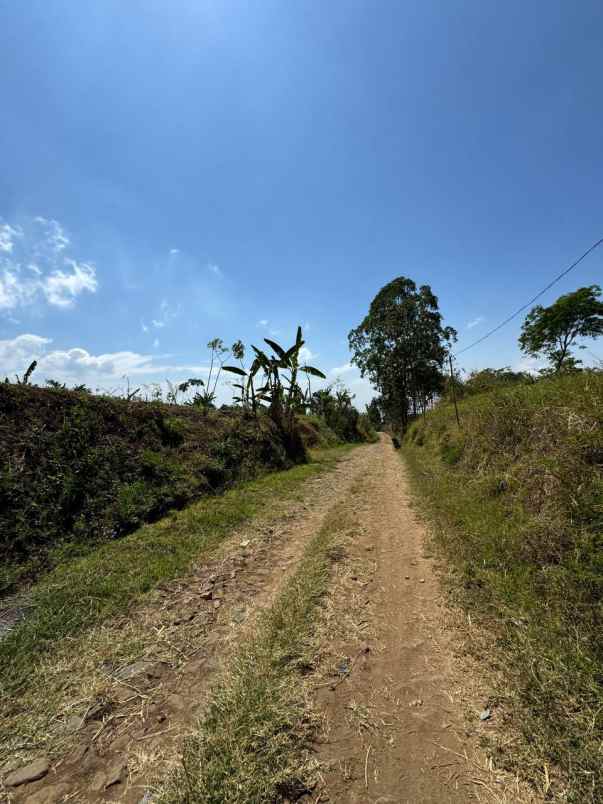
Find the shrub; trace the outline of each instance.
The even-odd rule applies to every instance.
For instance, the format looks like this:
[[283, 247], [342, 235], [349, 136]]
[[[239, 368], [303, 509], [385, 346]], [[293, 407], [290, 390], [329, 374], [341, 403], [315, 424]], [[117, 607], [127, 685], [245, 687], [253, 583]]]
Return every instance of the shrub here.
[[219, 491], [236, 480], [305, 460], [304, 445], [296, 444], [266, 414], [248, 418], [240, 411], [210, 411], [205, 415], [188, 406], [166, 405], [88, 395], [59, 388], [44, 389], [24, 384], [0, 384], [0, 550], [4, 558], [0, 572], [0, 594], [24, 574], [33, 574], [53, 563], [53, 552], [69, 543], [91, 544], [130, 532], [145, 521], [156, 519], [172, 507], [180, 507], [206, 493]]

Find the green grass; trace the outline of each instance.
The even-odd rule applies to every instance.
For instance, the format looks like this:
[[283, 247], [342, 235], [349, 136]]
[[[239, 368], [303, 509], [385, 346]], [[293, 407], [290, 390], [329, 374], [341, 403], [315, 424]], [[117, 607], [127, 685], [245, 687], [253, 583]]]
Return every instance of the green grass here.
[[306, 791], [311, 772], [308, 747], [314, 724], [304, 696], [303, 670], [311, 663], [315, 648], [313, 644], [316, 607], [327, 589], [332, 561], [337, 558], [337, 536], [351, 526], [344, 513], [336, 507], [310, 543], [298, 568], [271, 609], [261, 616], [257, 626], [244, 643], [213, 692], [210, 708], [195, 733], [185, 744], [182, 767], [172, 775], [159, 797], [161, 804], [191, 804], [202, 801], [208, 804], [268, 804], [276, 801], [295, 800]]
[[458, 600], [483, 622], [496, 641], [496, 651], [480, 659], [500, 668], [506, 684], [494, 693], [522, 737], [513, 749], [499, 748], [498, 758], [532, 780], [542, 791], [547, 788], [543, 766], [550, 767], [553, 780], [547, 796], [580, 803], [603, 801], [603, 686], [603, 605], [603, 493], [601, 466], [603, 455], [603, 375], [576, 375], [479, 395], [460, 403], [462, 431], [457, 429], [453, 409], [445, 404], [411, 426], [405, 438], [405, 452], [417, 490], [433, 522], [435, 536], [452, 569], [451, 586]]
[[0, 643], [0, 698], [18, 695], [24, 686], [35, 682], [36, 662], [63, 638], [74, 636], [114, 615], [122, 613], [160, 582], [183, 574], [192, 562], [207, 555], [244, 522], [271, 509], [275, 503], [297, 497], [305, 480], [329, 469], [351, 448], [345, 446], [316, 453], [312, 461], [286, 471], [269, 474], [260, 479], [242, 484], [222, 496], [203, 500], [156, 523], [144, 526], [128, 536], [103, 545], [93, 552], [82, 557], [67, 558], [31, 589], [32, 612], [26, 620]]

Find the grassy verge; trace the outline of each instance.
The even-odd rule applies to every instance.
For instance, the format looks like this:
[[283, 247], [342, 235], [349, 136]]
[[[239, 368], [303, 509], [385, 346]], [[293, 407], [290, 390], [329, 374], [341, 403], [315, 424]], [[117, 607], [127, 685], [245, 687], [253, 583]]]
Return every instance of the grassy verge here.
[[433, 521], [435, 536], [451, 568], [452, 587], [459, 601], [484, 623], [497, 645], [480, 659], [497, 668], [506, 684], [495, 692], [493, 709], [508, 714], [520, 739], [511, 747], [494, 745], [498, 758], [532, 780], [549, 798], [583, 803], [603, 800], [603, 688], [602, 601], [603, 579], [602, 523], [603, 376], [576, 376], [480, 395], [460, 404], [462, 431], [457, 429], [452, 409], [445, 405], [411, 427], [405, 439], [405, 451], [417, 491]]
[[32, 611], [25, 621], [0, 643], [0, 699], [6, 700], [19, 694], [25, 686], [35, 681], [35, 669], [42, 656], [49, 653], [63, 638], [75, 636], [114, 615], [121, 613], [161, 581], [176, 577], [186, 571], [192, 561], [206, 556], [238, 526], [253, 517], [268, 511], [279, 501], [294, 498], [307, 478], [331, 468], [350, 447], [341, 447], [315, 453], [312, 462], [241, 485], [219, 497], [203, 500], [156, 523], [144, 526], [131, 535], [103, 545], [89, 555], [60, 564], [31, 590]]
[[303, 560], [271, 609], [263, 615], [216, 687], [208, 713], [196, 733], [185, 745], [182, 767], [173, 774], [160, 796], [161, 804], [190, 804], [202, 801], [208, 804], [259, 804], [296, 798], [306, 790], [311, 771], [307, 747], [312, 728], [312, 716], [305, 702], [302, 670], [312, 659], [315, 648], [313, 644], [315, 609], [328, 586], [331, 562], [337, 556], [336, 537], [353, 524], [336, 508], [307, 548]]

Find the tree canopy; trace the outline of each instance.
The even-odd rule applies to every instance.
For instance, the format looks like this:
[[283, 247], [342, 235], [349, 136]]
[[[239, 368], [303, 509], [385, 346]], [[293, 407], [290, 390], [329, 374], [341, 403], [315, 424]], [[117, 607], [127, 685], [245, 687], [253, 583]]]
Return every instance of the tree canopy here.
[[550, 307], [537, 306], [530, 311], [523, 324], [519, 342], [522, 351], [532, 356], [544, 355], [550, 362], [553, 370], [557, 373], [563, 370], [575, 369], [580, 362], [572, 356], [570, 349], [578, 338], [595, 338], [603, 333], [603, 303], [599, 299], [602, 289], [597, 285], [592, 285], [561, 296]]
[[382, 288], [372, 301], [367, 315], [359, 326], [348, 334], [350, 348], [353, 354], [352, 360], [360, 369], [362, 376], [367, 376], [381, 394], [383, 408], [389, 418], [405, 427], [410, 414], [425, 408], [428, 400], [441, 390], [443, 364], [451, 344], [456, 338], [455, 329], [443, 326], [437, 298], [427, 284], [418, 288], [410, 278], [398, 277]]

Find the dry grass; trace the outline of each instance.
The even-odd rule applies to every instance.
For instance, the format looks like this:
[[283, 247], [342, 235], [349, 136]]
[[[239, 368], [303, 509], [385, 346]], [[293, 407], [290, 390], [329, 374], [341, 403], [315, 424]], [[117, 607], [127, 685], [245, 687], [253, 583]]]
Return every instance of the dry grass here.
[[198, 731], [186, 742], [181, 769], [174, 773], [160, 795], [162, 804], [190, 804], [201, 801], [211, 804], [260, 804], [296, 797], [305, 791], [315, 775], [315, 763], [307, 750], [310, 738], [318, 727], [307, 698], [303, 670], [313, 663], [316, 650], [315, 616], [317, 608], [326, 591], [333, 561], [337, 560], [336, 541], [349, 525], [343, 513], [336, 506], [308, 547], [301, 562], [270, 610], [261, 617], [214, 689], [208, 713], [199, 725]]
[[476, 651], [498, 670], [493, 701], [518, 737], [510, 746], [493, 742], [494, 759], [530, 780], [547, 799], [587, 803], [603, 799], [603, 691], [601, 687], [603, 656], [601, 649], [603, 570], [601, 559], [603, 378], [600, 374], [561, 378], [474, 397], [460, 404], [462, 432], [456, 427], [453, 410], [444, 405], [411, 427], [406, 439], [406, 454], [438, 544], [451, 569], [449, 586], [455, 598], [491, 636], [487, 648], [479, 641], [473, 642]]

